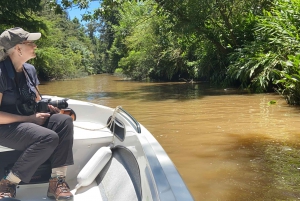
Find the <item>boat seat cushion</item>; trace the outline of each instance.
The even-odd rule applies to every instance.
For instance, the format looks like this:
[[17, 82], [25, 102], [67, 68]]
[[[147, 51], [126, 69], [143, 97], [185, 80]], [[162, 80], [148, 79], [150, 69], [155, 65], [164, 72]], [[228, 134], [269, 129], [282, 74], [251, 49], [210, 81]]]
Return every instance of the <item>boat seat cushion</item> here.
[[121, 201], [125, 199], [132, 201], [138, 201], [142, 200], [141, 183], [140, 172], [138, 164], [134, 156], [131, 151], [126, 148], [120, 147], [112, 149], [112, 157], [110, 160], [97, 177], [96, 180], [103, 200], [116, 201]]

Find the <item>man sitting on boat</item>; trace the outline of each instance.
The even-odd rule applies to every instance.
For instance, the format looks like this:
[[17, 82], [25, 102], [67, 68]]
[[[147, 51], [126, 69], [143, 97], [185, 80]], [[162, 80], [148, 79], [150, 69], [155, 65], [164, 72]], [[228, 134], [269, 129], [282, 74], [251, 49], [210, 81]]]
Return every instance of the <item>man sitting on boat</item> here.
[[73, 124], [71, 116], [59, 114], [59, 109], [51, 105], [48, 105], [48, 111], [38, 112], [36, 105], [41, 99], [37, 86], [39, 82], [34, 66], [26, 63], [28, 60], [36, 57], [34, 50], [38, 47], [33, 43], [41, 37], [41, 33], [30, 33], [18, 27], [5, 30], [0, 36], [0, 44], [5, 54], [0, 59], [0, 145], [11, 148], [16, 150], [23, 151], [21, 155], [14, 164], [7, 176], [0, 181], [0, 199], [8, 197], [14, 198], [16, 195], [16, 186], [22, 181], [28, 184], [38, 167], [47, 160], [50, 160], [52, 169], [47, 196], [59, 200], [69, 200], [73, 198], [68, 185], [65, 181], [67, 166], [73, 165], [73, 155], [72, 151], [73, 141]]

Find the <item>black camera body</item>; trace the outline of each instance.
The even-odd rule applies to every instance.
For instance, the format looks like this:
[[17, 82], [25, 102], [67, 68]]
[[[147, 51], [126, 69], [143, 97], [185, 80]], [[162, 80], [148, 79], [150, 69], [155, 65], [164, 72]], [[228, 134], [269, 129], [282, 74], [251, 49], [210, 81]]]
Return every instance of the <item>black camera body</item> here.
[[44, 112], [49, 112], [49, 111], [48, 105], [53, 105], [53, 106], [58, 108], [60, 109], [64, 109], [68, 107], [68, 105], [67, 100], [69, 99], [55, 100], [51, 101], [51, 99], [45, 98], [43, 98], [43, 99], [37, 102], [36, 106], [36, 110], [37, 112], [41, 112], [46, 113]]

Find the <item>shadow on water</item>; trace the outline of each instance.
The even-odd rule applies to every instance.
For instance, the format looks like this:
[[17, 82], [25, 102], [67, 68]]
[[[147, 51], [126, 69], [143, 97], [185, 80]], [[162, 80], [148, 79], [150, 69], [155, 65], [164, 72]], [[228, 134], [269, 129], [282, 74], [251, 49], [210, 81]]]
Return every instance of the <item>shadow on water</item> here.
[[166, 83], [160, 84], [154, 84], [144, 85], [134, 88], [124, 90], [120, 91], [120, 90], [116, 91], [110, 90], [101, 92], [92, 90], [72, 93], [64, 93], [64, 96], [75, 99], [86, 100], [87, 96], [89, 101], [96, 99], [103, 98], [124, 99], [124, 98], [129, 100], [138, 99], [141, 101], [164, 101], [169, 100], [182, 101], [186, 101], [194, 99], [198, 99], [208, 95], [212, 96], [229, 95], [251, 95], [248, 91], [244, 90], [232, 89], [219, 89], [213, 88], [206, 84], [200, 84], [178, 83], [174, 83], [170, 84]]
[[[227, 194], [219, 197], [224, 197], [216, 200], [241, 201], [239, 200], [248, 201], [299, 200], [300, 198], [300, 179], [299, 175], [300, 167], [300, 148], [299, 141], [289, 141], [283, 142], [268, 138], [243, 138], [238, 134], [233, 136], [237, 141], [234, 146], [231, 146], [222, 150], [223, 159], [229, 163], [236, 164], [236, 170], [234, 175], [228, 174], [226, 176], [226, 169], [222, 174], [221, 183], [226, 186]], [[198, 157], [204, 157], [202, 154]], [[246, 181], [245, 178], [249, 178]], [[206, 200], [205, 198], [200, 200]]]

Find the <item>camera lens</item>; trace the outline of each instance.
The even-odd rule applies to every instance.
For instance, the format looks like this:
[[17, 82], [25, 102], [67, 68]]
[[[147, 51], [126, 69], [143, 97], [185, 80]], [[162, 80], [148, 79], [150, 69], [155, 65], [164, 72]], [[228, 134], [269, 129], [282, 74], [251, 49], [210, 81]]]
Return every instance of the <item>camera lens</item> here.
[[68, 107], [68, 105], [67, 100], [69, 99], [64, 99], [60, 100], [57, 100], [51, 101], [50, 100], [49, 105], [51, 105], [60, 109], [64, 109]]

